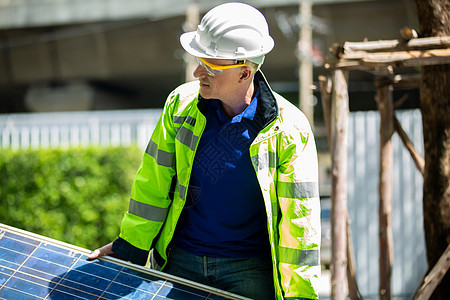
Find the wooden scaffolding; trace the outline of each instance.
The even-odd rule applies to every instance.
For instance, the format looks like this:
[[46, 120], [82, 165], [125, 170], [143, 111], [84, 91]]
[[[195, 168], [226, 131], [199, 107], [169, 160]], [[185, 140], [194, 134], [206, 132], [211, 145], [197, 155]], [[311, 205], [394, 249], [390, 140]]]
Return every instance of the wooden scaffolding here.
[[[361, 299], [355, 277], [353, 251], [350, 229], [348, 220], [347, 191], [348, 122], [349, 114], [348, 73], [352, 70], [360, 70], [372, 73], [375, 77], [376, 100], [380, 118], [379, 137], [380, 135], [379, 196], [379, 299], [391, 299], [391, 278], [393, 259], [393, 242], [391, 222], [392, 198], [392, 180], [393, 152], [392, 137], [395, 131], [411, 155], [419, 171], [424, 175], [424, 160], [416, 150], [395, 115], [396, 104], [393, 100], [393, 90], [398, 87], [420, 87], [420, 74], [410, 74], [406, 75], [396, 74], [398, 68], [450, 63], [450, 37], [418, 38], [414, 35], [414, 31], [408, 28], [401, 30], [403, 39], [359, 42], [347, 42], [342, 45], [334, 45], [329, 49], [336, 58], [334, 62], [325, 65], [331, 76], [319, 76], [324, 117], [331, 154], [332, 164], [331, 218], [332, 236], [331, 299]], [[449, 268], [450, 252], [448, 247], [440, 260], [425, 279], [416, 294], [416, 299], [428, 299]], [[344, 289], [348, 285], [348, 296]]]

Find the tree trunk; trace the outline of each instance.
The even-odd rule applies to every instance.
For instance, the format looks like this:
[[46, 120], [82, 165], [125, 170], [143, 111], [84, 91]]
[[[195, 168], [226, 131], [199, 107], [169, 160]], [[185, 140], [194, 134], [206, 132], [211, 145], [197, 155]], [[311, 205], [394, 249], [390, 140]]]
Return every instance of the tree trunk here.
[[[425, 159], [423, 202], [425, 233], [427, 252], [427, 258], [430, 269], [434, 266], [450, 242], [450, 106], [450, 65], [427, 66], [422, 67], [422, 80], [420, 90], [421, 108], [423, 123]], [[450, 35], [450, 2], [446, 0], [416, 0], [419, 20], [421, 37], [425, 37]], [[433, 294], [432, 299], [447, 299], [450, 294], [450, 277], [448, 273]]]

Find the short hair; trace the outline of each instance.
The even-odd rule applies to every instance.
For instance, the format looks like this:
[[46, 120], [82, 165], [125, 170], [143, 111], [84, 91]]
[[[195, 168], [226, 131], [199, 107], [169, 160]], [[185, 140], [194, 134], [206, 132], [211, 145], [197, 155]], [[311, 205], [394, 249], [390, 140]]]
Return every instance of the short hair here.
[[256, 73], [259, 69], [261, 65], [262, 64], [257, 64], [251, 61], [247, 60], [244, 62], [251, 68], [253, 73]]

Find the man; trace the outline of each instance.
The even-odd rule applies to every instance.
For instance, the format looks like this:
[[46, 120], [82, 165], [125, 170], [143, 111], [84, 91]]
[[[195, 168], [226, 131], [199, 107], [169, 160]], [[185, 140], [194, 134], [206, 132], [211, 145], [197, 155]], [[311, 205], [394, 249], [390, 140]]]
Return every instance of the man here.
[[93, 259], [102, 255], [114, 255], [144, 266], [152, 249], [152, 266], [172, 274], [255, 299], [318, 298], [320, 230], [317, 160], [314, 138], [307, 120], [299, 110], [271, 89], [259, 68], [274, 45], [264, 16], [252, 6], [239, 3], [227, 3], [213, 8], [202, 19], [197, 31], [183, 34], [180, 39], [183, 48], [198, 59], [198, 65], [193, 74], [199, 81], [181, 85], [170, 94], [143, 158], [132, 188], [129, 210], [124, 217], [119, 238], [114, 242], [94, 251], [89, 258]]

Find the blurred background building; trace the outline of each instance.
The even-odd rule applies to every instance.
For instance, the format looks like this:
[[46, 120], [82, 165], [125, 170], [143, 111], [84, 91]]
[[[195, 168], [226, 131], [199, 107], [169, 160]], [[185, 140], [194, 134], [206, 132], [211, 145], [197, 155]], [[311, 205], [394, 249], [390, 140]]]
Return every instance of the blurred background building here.
[[[78, 144], [92, 137], [105, 144], [119, 145], [125, 143], [116, 137], [124, 135], [126, 143], [133, 142], [132, 136], [142, 136], [138, 142], [143, 149], [167, 96], [175, 87], [190, 79], [190, 61], [179, 43], [179, 36], [185, 31], [195, 30], [196, 23], [210, 8], [227, 1], [209, 0], [0, 0], [0, 142], [12, 144], [23, 139], [26, 145], [33, 146], [33, 140], [19, 136], [21, 131], [31, 132], [41, 125], [47, 135], [47, 145], [69, 145], [70, 128], [74, 127], [79, 134]], [[400, 29], [406, 26], [418, 28], [415, 0], [241, 0], [260, 9], [267, 19], [275, 44], [274, 50], [268, 54], [262, 69], [273, 89], [295, 104], [300, 105], [300, 86], [305, 83], [312, 96], [301, 104], [314, 113], [311, 117], [319, 151], [320, 177], [320, 191], [324, 207], [323, 258], [325, 263], [329, 264], [329, 218], [330, 173], [331, 160], [329, 156], [317, 79], [319, 75], [327, 73], [323, 65], [333, 58], [328, 49], [335, 43], [396, 39], [400, 39]], [[375, 115], [354, 115], [351, 120], [353, 133], [350, 176], [351, 189], [349, 193], [350, 215], [354, 219], [355, 241], [358, 281], [365, 297], [376, 297], [377, 279], [376, 221], [372, 215], [377, 201], [376, 182], [377, 178], [376, 161], [372, 158], [378, 156], [376, 138]], [[396, 222], [399, 232], [410, 227], [402, 226], [401, 219], [414, 222], [414, 232], [406, 232], [410, 236], [418, 237], [419, 241], [411, 240], [404, 244], [410, 253], [403, 253], [401, 246], [396, 254], [400, 265], [394, 268], [394, 275], [400, 281], [394, 289], [397, 298], [408, 298], [418, 284], [425, 269], [422, 225], [420, 221], [421, 179], [416, 179], [414, 194], [395, 194], [401, 199], [397, 213], [402, 215]], [[370, 73], [351, 71], [349, 83], [350, 111], [376, 110], [374, 78]], [[400, 108], [419, 108], [419, 93], [417, 89], [396, 89], [393, 99], [406, 98]], [[396, 183], [399, 188], [418, 176], [406, 157], [405, 164], [398, 166], [398, 172], [409, 172]], [[414, 127], [421, 118], [416, 114], [410, 123], [416, 139], [420, 143], [420, 130]], [[126, 120], [128, 128], [117, 127], [112, 121]], [[416, 68], [403, 68], [402, 73], [418, 73]], [[78, 112], [58, 116], [50, 112]], [[310, 67], [310, 73], [301, 71], [301, 65]], [[310, 11], [306, 8], [302, 4], [309, 3]], [[7, 117], [18, 112], [14, 119]], [[129, 128], [137, 128], [135, 135]], [[406, 264], [403, 256], [410, 256]], [[52, 141], [52, 131], [57, 138]]]
[[[197, 14], [199, 19], [210, 8], [225, 1], [207, 0], [44, 0], [38, 1], [0, 0], [0, 113], [43, 111], [87, 110], [161, 107], [168, 93], [176, 86], [185, 81], [185, 55], [178, 41], [180, 34], [195, 28], [187, 16]], [[274, 89], [284, 94], [295, 103], [298, 99], [299, 59], [307, 57], [314, 69], [313, 79], [324, 72], [323, 65], [329, 54], [328, 48], [335, 42], [387, 39], [399, 39], [399, 30], [405, 25], [418, 27], [414, 0], [309, 0], [312, 7], [312, 13], [307, 22], [312, 30], [312, 50], [306, 49], [304, 43], [299, 41], [299, 29], [305, 21], [299, 9], [300, 0], [254, 0], [246, 2], [260, 9], [267, 18], [276, 46], [266, 59], [263, 69]], [[353, 109], [365, 109], [373, 106], [373, 80], [366, 74], [351, 74], [350, 96]], [[316, 109], [316, 116], [321, 120], [321, 109]], [[311, 104], [320, 106], [314, 98]]]
[[[0, 113], [100, 110], [150, 108], [161, 108], [168, 94], [176, 86], [189, 79], [188, 59], [179, 43], [179, 36], [185, 31], [194, 30], [198, 21], [207, 10], [226, 1], [208, 0], [44, 0], [38, 1], [0, 0]], [[275, 48], [267, 57], [262, 69], [274, 89], [295, 104], [299, 104], [299, 90], [310, 89], [311, 97], [303, 101], [302, 110], [311, 110], [309, 117], [314, 126], [319, 152], [326, 152], [327, 148], [317, 79], [319, 75], [325, 73], [324, 64], [331, 56], [328, 49], [334, 43], [369, 40], [396, 39], [400, 37], [399, 30], [405, 26], [417, 27], [418, 23], [414, 0], [251, 0], [246, 2], [260, 9], [267, 18], [271, 34], [275, 40]], [[351, 111], [375, 109], [373, 77], [367, 73], [354, 71], [350, 73], [350, 107]], [[403, 108], [418, 107], [418, 90], [400, 91], [409, 94]], [[301, 75], [300, 64], [305, 62], [310, 71]], [[312, 11], [302, 11], [301, 3], [308, 3]], [[302, 37], [301, 29], [307, 27], [311, 36]], [[405, 69], [405, 72], [418, 72], [413, 69]], [[307, 85], [300, 89], [302, 82]]]

